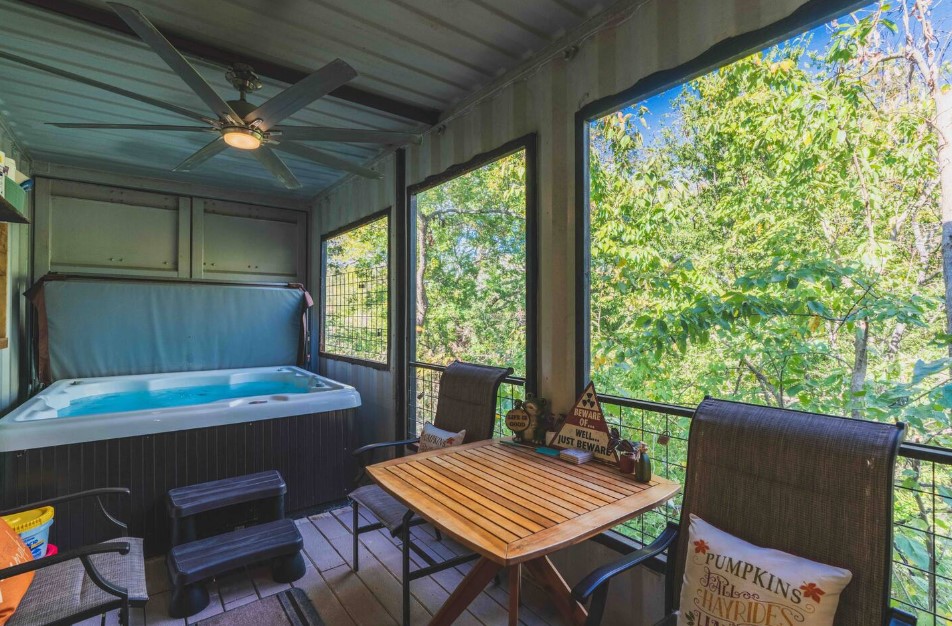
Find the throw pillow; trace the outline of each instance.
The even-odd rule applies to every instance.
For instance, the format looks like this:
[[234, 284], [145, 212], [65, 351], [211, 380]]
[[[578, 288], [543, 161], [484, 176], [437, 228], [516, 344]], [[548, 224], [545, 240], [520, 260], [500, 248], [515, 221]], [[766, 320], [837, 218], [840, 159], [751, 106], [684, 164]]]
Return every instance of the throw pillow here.
[[[10, 578], [0, 580], [0, 625], [5, 624], [15, 612], [33, 579], [35, 573], [29, 572]], [[20, 537], [4, 519], [0, 518], [0, 570], [9, 567], [33, 560], [31, 552]]]
[[426, 423], [424, 426], [420, 436], [419, 451], [424, 452], [462, 444], [465, 438], [466, 431], [465, 429], [456, 433], [437, 428], [432, 423]]
[[691, 514], [686, 562], [677, 626], [704, 626], [714, 624], [832, 626], [840, 595], [852, 578], [852, 573], [844, 569], [818, 563], [777, 550], [758, 547], [718, 529]]

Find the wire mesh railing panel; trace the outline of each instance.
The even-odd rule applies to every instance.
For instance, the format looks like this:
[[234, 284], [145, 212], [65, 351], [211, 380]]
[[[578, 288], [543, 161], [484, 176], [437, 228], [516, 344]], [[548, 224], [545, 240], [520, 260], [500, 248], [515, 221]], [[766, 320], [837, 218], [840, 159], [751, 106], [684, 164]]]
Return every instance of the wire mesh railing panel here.
[[[687, 458], [687, 446], [690, 418], [667, 414], [613, 403], [609, 399], [599, 398], [605, 419], [609, 426], [618, 428], [621, 437], [634, 442], [643, 441], [648, 445], [653, 473], [683, 484]], [[663, 506], [642, 515], [619, 526], [615, 530], [643, 544], [649, 543], [661, 533], [669, 521], [678, 522], [682, 499], [680, 494]], [[662, 445], [659, 440], [664, 441], [663, 437], [667, 437], [667, 445]]]
[[[443, 367], [439, 366], [416, 366], [410, 365], [410, 381], [407, 434], [412, 437], [418, 435], [425, 423], [432, 423], [435, 417], [439, 388], [439, 382]], [[515, 406], [515, 401], [524, 399], [524, 384], [520, 381], [504, 381], [500, 386], [497, 396], [496, 415], [494, 433], [498, 437], [509, 436], [513, 434], [505, 425], [505, 414]]]
[[330, 354], [386, 363], [388, 354], [389, 303], [388, 269], [385, 263], [372, 267], [351, 269], [346, 271], [332, 271], [329, 267], [325, 277], [324, 298], [324, 319], [322, 351]]
[[[952, 464], [914, 458], [902, 454], [897, 462], [894, 515], [894, 557], [892, 591], [892, 601], [895, 606], [917, 615], [919, 626], [952, 626]], [[618, 428], [622, 437], [634, 441], [645, 441], [653, 453], [652, 468], [657, 475], [684, 483], [687, 458], [687, 444], [691, 418], [627, 405], [620, 399], [600, 398], [601, 406], [609, 424]], [[668, 521], [678, 522], [680, 516], [682, 499], [680, 495], [661, 508], [647, 513], [614, 529], [645, 545], [659, 536]], [[667, 446], [658, 445], [658, 437], [665, 434], [670, 437]]]
[[896, 487], [894, 512], [895, 538], [892, 592], [894, 603], [904, 610], [917, 615], [919, 626], [952, 626], [952, 527], [952, 465], [911, 458], [899, 458], [897, 464]]

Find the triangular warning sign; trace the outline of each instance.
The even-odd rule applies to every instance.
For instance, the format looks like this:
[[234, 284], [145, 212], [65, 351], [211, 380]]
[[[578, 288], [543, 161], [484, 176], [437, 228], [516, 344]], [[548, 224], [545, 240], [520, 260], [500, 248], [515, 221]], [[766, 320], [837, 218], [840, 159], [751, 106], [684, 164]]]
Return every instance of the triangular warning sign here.
[[614, 464], [618, 462], [616, 451], [609, 452], [609, 428], [605, 421], [593, 382], [590, 382], [581, 395], [550, 446], [558, 449], [575, 448], [592, 452], [595, 459], [608, 463]]

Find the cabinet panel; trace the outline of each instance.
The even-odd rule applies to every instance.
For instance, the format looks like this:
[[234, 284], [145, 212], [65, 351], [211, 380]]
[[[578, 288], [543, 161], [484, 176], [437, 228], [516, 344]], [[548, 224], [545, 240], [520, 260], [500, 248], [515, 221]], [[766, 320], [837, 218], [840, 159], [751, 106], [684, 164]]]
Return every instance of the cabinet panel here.
[[248, 282], [306, 283], [308, 250], [307, 213], [303, 211], [131, 189], [82, 182], [40, 178], [37, 182], [35, 210], [35, 279], [49, 272], [76, 274], [101, 274]]
[[147, 276], [188, 277], [188, 263], [189, 199], [174, 196], [57, 181], [53, 187], [44, 218], [48, 243], [45, 250], [46, 258], [37, 260], [38, 264], [48, 263], [48, 272], [122, 274]]
[[[204, 200], [201, 233], [202, 248], [199, 252], [193, 245], [193, 254], [202, 254], [200, 269], [202, 277], [230, 280], [243, 280], [267, 282], [306, 282], [306, 216], [303, 212], [216, 201]], [[198, 237], [193, 229], [193, 239]]]

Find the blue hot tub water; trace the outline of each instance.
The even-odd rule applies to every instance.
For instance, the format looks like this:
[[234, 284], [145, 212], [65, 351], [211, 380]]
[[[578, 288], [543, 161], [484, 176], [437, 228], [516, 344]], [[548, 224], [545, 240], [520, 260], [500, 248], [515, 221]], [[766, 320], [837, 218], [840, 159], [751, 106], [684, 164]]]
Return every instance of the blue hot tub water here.
[[306, 393], [307, 388], [289, 381], [257, 381], [226, 385], [215, 385], [184, 387], [154, 390], [131, 391], [91, 396], [74, 400], [66, 407], [57, 412], [58, 417], [69, 417], [166, 408], [204, 404], [224, 400], [248, 397]]

